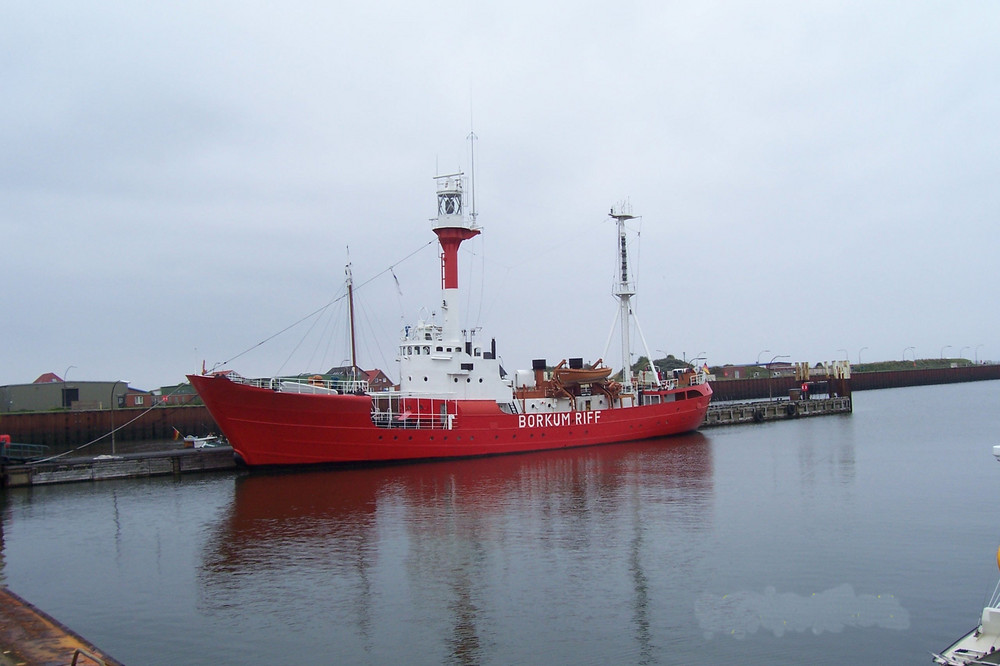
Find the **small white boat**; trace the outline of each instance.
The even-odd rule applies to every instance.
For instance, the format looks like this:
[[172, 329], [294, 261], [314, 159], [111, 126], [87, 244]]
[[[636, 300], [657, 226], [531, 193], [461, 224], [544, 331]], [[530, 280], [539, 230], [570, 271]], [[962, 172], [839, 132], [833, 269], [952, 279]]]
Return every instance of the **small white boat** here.
[[[1000, 583], [999, 581], [989, 602], [982, 612], [980, 624], [968, 634], [957, 641], [940, 654], [933, 654], [934, 663], [950, 666], [962, 666], [980, 664], [1000, 664]], [[998, 549], [997, 557], [998, 567], [1000, 567], [1000, 549]]]
[[200, 437], [192, 435], [181, 436], [180, 432], [177, 428], [173, 428], [175, 434], [174, 437], [175, 440], [182, 439], [185, 448], [208, 448], [220, 445], [219, 436], [214, 434]]
[[218, 441], [218, 436], [212, 435], [201, 437], [197, 437], [189, 435], [184, 437], [185, 445], [186, 447], [201, 448], [207, 448], [216, 446]]
[[994, 445], [993, 448], [993, 454], [999, 461], [1000, 459], [1000, 445]]

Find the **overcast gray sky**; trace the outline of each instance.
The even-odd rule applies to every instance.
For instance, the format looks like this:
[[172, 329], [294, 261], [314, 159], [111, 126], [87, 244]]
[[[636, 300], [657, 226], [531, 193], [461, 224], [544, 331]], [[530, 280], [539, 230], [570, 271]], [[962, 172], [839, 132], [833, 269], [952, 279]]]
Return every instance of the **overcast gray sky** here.
[[484, 232], [461, 255], [468, 321], [496, 339], [506, 369], [529, 367], [531, 359], [602, 355], [616, 311], [613, 297], [615, 232], [606, 211], [626, 198], [639, 216], [637, 312], [650, 348], [719, 364], [785, 355], [796, 361], [900, 359], [904, 355], [1000, 359], [1000, 315], [994, 298], [1000, 215], [1000, 2], [958, 2], [411, 2], [7, 2], [0, 4], [0, 223], [3, 263], [1, 384], [29, 382], [49, 370], [76, 380], [126, 379], [144, 389], [181, 381], [184, 374], [224, 361], [245, 376], [324, 370], [346, 358], [340, 303], [245, 354], [241, 353], [322, 307], [342, 292], [348, 245], [358, 289], [361, 366], [381, 367], [398, 380], [393, 354], [399, 328], [439, 302], [440, 266], [428, 220], [435, 212], [433, 175], [470, 167], [468, 132], [476, 131], [476, 202]]

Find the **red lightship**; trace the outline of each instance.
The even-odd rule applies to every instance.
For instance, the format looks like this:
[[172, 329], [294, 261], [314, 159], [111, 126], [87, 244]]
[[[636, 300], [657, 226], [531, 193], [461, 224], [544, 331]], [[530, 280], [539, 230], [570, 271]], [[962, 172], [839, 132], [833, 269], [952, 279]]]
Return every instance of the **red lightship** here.
[[433, 229], [442, 247], [442, 290], [441, 323], [424, 321], [405, 327], [398, 348], [400, 382], [397, 391], [371, 392], [366, 381], [304, 381], [297, 379], [245, 379], [234, 374], [188, 376], [238, 456], [248, 465], [294, 465], [324, 463], [369, 463], [497, 455], [654, 438], [696, 430], [704, 419], [712, 394], [703, 369], [693, 368], [664, 379], [652, 368], [633, 374], [630, 364], [629, 322], [633, 292], [629, 276], [624, 223], [633, 217], [626, 212], [611, 210], [618, 225], [621, 275], [614, 294], [619, 298], [623, 371], [616, 376], [600, 361], [585, 366], [582, 358], [571, 358], [550, 369], [544, 360], [533, 361], [533, 370], [518, 370], [513, 377], [505, 375], [496, 356], [495, 341], [488, 350], [476, 345], [460, 328], [458, 306], [458, 250], [462, 242], [481, 233], [474, 218], [464, 214], [463, 174], [437, 177], [438, 212]]

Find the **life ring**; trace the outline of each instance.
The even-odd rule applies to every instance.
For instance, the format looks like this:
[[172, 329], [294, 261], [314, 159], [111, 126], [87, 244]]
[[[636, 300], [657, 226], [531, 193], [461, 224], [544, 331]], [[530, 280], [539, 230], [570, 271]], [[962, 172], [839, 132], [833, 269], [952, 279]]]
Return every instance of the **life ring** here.
[[324, 381], [322, 375], [314, 375], [308, 378], [308, 382], [310, 385], [318, 387], [324, 387]]
[[755, 423], [760, 423], [764, 421], [764, 410], [759, 407], [753, 410], [752, 418]]
[[11, 437], [7, 434], [0, 434], [0, 444], [10, 444], [11, 442]]

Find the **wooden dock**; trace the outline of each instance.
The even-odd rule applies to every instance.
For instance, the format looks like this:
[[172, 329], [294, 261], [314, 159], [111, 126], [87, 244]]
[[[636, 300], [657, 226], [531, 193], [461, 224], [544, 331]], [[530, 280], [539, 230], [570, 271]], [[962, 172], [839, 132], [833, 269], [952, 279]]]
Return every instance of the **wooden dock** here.
[[0, 588], [0, 664], [20, 664], [64, 666], [74, 664], [79, 666], [99, 664], [106, 666], [119, 666], [120, 662], [103, 653], [93, 645], [71, 630], [6, 588]]
[[228, 470], [237, 467], [231, 447], [212, 447], [196, 449], [189, 448], [111, 456], [61, 458], [48, 461], [3, 466], [2, 481], [5, 487], [29, 486], [82, 481], [94, 481], [211, 471]]
[[807, 417], [852, 413], [852, 401], [850, 396], [836, 396], [824, 398], [815, 398], [803, 400], [791, 400], [787, 399], [752, 401], [748, 402], [711, 404], [701, 427], [705, 428], [717, 426], [758, 423]]

